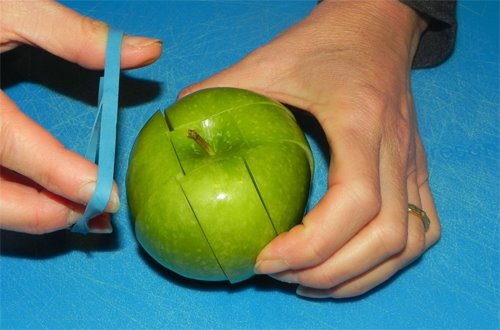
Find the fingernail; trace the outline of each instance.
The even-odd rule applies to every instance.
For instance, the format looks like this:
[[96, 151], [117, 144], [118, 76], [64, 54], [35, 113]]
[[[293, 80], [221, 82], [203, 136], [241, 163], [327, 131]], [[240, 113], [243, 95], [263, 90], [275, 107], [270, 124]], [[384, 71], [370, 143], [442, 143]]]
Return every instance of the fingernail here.
[[187, 87], [180, 92], [177, 96], [177, 100], [181, 99], [182, 98], [183, 98], [191, 93], [192, 93], [192, 88], [193, 90], [192, 86], [188, 86], [190, 87]]
[[264, 260], [258, 261], [256, 265], [254, 270], [256, 274], [271, 274], [281, 272], [286, 270], [290, 268], [289, 264], [285, 260], [281, 259], [275, 259], [273, 260]]
[[67, 220], [68, 226], [72, 226], [73, 225], [81, 218], [83, 214], [80, 213], [73, 210], [70, 210]]
[[307, 297], [307, 289], [306, 289], [302, 286], [299, 285], [296, 290], [296, 293], [297, 295]]
[[120, 202], [118, 194], [115, 190], [112, 190], [109, 202], [106, 208], [106, 211], [112, 213], [114, 213], [118, 211], [120, 207]]
[[299, 285], [296, 290], [296, 294], [303, 297], [310, 298], [321, 299], [328, 298], [330, 297], [329, 293], [325, 290], [317, 289], [310, 288]]
[[136, 48], [143, 48], [148, 47], [155, 44], [162, 45], [163, 42], [159, 39], [155, 39], [144, 37], [126, 35], [123, 40], [124, 44], [124, 46], [130, 46]]
[[291, 271], [286, 271], [284, 272], [283, 272], [275, 274], [270, 274], [269, 276], [282, 282], [289, 283], [299, 283], [298, 278], [295, 272]]
[[[89, 182], [82, 186], [80, 190], [79, 196], [80, 200], [86, 204], [91, 199], [93, 194], [94, 194], [96, 186], [96, 182]], [[107, 205], [105, 211], [113, 213], [117, 211], [119, 211], [118, 210], [120, 206], [120, 202], [119, 197], [117, 192], [114, 188], [111, 193], [111, 195]]]
[[110, 217], [105, 215], [102, 215], [92, 219], [88, 222], [89, 233], [103, 234], [109, 234], [113, 232], [113, 228], [112, 226]]
[[95, 190], [96, 184], [96, 182], [88, 182], [81, 187], [79, 193], [79, 197], [80, 201], [86, 204], [91, 198]]

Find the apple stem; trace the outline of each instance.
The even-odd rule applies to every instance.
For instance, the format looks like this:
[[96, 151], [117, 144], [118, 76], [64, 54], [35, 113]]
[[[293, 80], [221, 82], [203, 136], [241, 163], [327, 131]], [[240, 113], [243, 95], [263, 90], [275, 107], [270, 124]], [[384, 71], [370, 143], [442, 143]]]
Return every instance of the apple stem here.
[[211, 146], [194, 130], [190, 129], [187, 132], [187, 136], [195, 141], [208, 155], [213, 156], [215, 155], [215, 153]]

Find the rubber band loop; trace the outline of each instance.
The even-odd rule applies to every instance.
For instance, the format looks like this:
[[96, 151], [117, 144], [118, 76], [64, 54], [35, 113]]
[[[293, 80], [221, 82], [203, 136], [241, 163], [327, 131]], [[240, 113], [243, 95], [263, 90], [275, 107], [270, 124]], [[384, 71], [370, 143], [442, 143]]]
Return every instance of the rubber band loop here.
[[98, 172], [95, 191], [88, 204], [82, 217], [72, 226], [71, 231], [84, 234], [89, 233], [88, 221], [96, 216], [103, 213], [111, 196], [113, 180], [115, 159], [118, 106], [119, 85], [120, 73], [120, 63], [121, 45], [123, 36], [123, 32], [118, 30], [110, 29], [108, 35], [104, 73], [104, 77], [100, 78], [99, 88], [98, 109], [92, 132], [91, 137], [85, 156], [89, 160], [98, 164]]

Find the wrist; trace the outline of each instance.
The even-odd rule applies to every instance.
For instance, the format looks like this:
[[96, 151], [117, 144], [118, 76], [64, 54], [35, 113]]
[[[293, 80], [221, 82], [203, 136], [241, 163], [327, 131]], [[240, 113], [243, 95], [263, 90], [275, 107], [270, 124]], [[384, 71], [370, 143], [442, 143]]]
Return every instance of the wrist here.
[[427, 21], [414, 10], [410, 7], [398, 0], [389, 0], [385, 1], [372, 1], [373, 11], [387, 28], [393, 31], [399, 30], [399, 36], [406, 46], [408, 55], [413, 59], [422, 34], [427, 27]]
[[343, 39], [348, 43], [352, 40], [360, 41], [360, 37], [365, 40], [362, 46], [375, 47], [379, 49], [383, 47], [390, 49], [400, 56], [411, 65], [415, 53], [422, 34], [427, 27], [427, 22], [414, 10], [398, 0], [377, 0], [373, 1], [367, 0], [346, 1], [342, 0], [327, 0], [320, 3], [309, 17], [314, 20], [320, 20], [324, 22], [324, 31], [334, 37], [336, 42]]

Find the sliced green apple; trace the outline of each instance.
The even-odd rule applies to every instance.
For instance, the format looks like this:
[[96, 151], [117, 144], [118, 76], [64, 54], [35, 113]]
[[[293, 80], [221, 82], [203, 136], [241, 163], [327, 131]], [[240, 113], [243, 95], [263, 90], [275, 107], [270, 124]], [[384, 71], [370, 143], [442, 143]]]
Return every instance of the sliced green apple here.
[[229, 88], [216, 88], [197, 92], [187, 96], [166, 110], [166, 119], [159, 113], [155, 114], [140, 133], [131, 156], [127, 182], [127, 192], [139, 242], [157, 260], [166, 267], [187, 277], [206, 280], [228, 280], [234, 283], [252, 276], [255, 260], [260, 250], [278, 234], [288, 230], [302, 219], [307, 200], [313, 167], [312, 153], [302, 132], [290, 111], [280, 104], [260, 95], [244, 90]]

